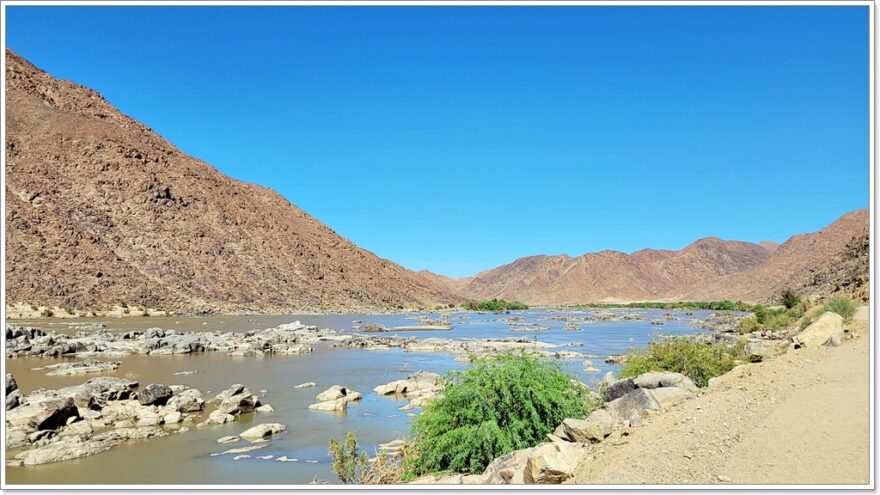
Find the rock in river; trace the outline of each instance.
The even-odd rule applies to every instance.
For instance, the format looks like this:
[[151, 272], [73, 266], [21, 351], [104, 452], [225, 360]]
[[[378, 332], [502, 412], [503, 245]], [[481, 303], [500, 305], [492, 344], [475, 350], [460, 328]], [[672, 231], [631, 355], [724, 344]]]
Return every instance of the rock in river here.
[[140, 404], [145, 405], [163, 405], [173, 396], [173, 390], [166, 385], [158, 384], [149, 384], [137, 393], [137, 398]]
[[242, 438], [252, 441], [270, 437], [281, 432], [286, 431], [286, 426], [279, 423], [264, 423], [250, 428], [246, 430], [239, 435]]

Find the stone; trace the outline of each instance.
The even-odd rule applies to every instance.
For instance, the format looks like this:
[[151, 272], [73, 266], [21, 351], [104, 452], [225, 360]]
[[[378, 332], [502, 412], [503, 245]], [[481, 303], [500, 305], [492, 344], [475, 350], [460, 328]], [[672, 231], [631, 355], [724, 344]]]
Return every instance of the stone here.
[[560, 484], [571, 477], [587, 451], [577, 444], [567, 443], [544, 443], [537, 446], [529, 453], [525, 471], [524, 480], [526, 484]]
[[20, 390], [16, 389], [6, 395], [5, 402], [5, 410], [9, 411], [10, 410], [18, 406], [21, 402], [21, 394]]
[[606, 403], [606, 408], [615, 419], [625, 421], [630, 419], [635, 416], [641, 416], [645, 411], [654, 410], [660, 410], [661, 406], [653, 396], [647, 389], [637, 388], [636, 389], [619, 398]]
[[295, 386], [292, 388], [299, 389], [310, 388], [316, 386], [315, 382], [307, 382]]
[[597, 409], [591, 413], [587, 419], [565, 419], [562, 424], [565, 435], [562, 437], [574, 442], [600, 442], [611, 433], [615, 422], [610, 413], [603, 409]]
[[196, 389], [186, 389], [172, 396], [166, 403], [166, 408], [184, 413], [197, 412], [203, 410], [205, 402], [200, 391]]
[[507, 484], [524, 484], [526, 467], [530, 452], [534, 449], [528, 448], [511, 452], [492, 461], [483, 472], [482, 476], [486, 484], [494, 485]]
[[164, 420], [162, 416], [155, 412], [151, 410], [145, 410], [138, 413], [136, 427], [143, 427], [156, 426], [162, 424]]
[[229, 435], [231, 436], [226, 436], [222, 437], [217, 440], [217, 443], [224, 444], [237, 442], [241, 439], [240, 438], [239, 436]]
[[647, 372], [633, 379], [634, 385], [640, 388], [654, 389], [662, 387], [679, 387], [694, 393], [698, 392], [699, 389], [690, 378], [680, 373], [668, 372]]
[[66, 425], [69, 417], [78, 417], [78, 410], [72, 398], [46, 398], [12, 409], [6, 413], [6, 422], [8, 427], [24, 427], [27, 431], [46, 430], [54, 430]]
[[166, 385], [158, 384], [151, 384], [138, 391], [137, 396], [138, 402], [143, 405], [164, 405], [173, 395], [173, 390]]
[[249, 393], [248, 391], [224, 399], [218, 407], [218, 410], [221, 410], [228, 414], [239, 415], [253, 412], [255, 408], [260, 405], [258, 397]]
[[339, 412], [343, 413], [346, 412], [347, 406], [347, 401], [343, 398], [338, 398], [340, 399], [324, 401], [317, 403], [309, 405], [310, 410], [330, 412]]
[[255, 440], [270, 437], [279, 433], [286, 431], [286, 426], [279, 423], [265, 423], [257, 425], [246, 430], [239, 435], [241, 438], [249, 440]]
[[28, 433], [23, 427], [17, 427], [13, 428], [6, 428], [5, 436], [6, 438], [6, 449], [12, 449], [22, 447], [28, 445]]
[[14, 391], [19, 389], [16, 381], [13, 375], [8, 372], [5, 376], [5, 395], [9, 396], [8, 395]]
[[637, 388], [632, 379], [622, 379], [607, 385], [602, 391], [603, 394], [607, 401], [611, 401], [615, 400], [637, 389]]
[[265, 404], [255, 408], [254, 411], [260, 413], [270, 413], [274, 412], [274, 408], [270, 405], [269, 404]]
[[684, 401], [693, 398], [694, 394], [690, 391], [683, 388], [675, 387], [663, 387], [661, 388], [650, 389], [650, 393], [663, 409], [666, 409]]
[[824, 344], [831, 338], [835, 336], [841, 339], [844, 337], [843, 318], [835, 313], [829, 312], [825, 312], [811, 324], [798, 334], [791, 338], [795, 349], [806, 347], [818, 347]]
[[316, 399], [321, 402], [335, 400], [346, 396], [349, 392], [347, 388], [339, 385], [334, 385], [329, 388], [316, 396]]
[[167, 414], [163, 417], [164, 424], [176, 424], [182, 422], [183, 416], [181, 412], [177, 411], [172, 412]]
[[205, 423], [209, 425], [214, 424], [223, 424], [235, 421], [235, 417], [232, 415], [220, 410], [214, 410], [208, 417]]

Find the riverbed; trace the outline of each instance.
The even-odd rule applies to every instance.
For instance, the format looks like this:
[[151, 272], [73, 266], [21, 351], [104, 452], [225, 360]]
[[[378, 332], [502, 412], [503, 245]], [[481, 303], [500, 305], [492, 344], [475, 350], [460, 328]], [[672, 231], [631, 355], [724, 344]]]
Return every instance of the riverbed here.
[[[180, 384], [198, 388], [210, 397], [237, 382], [245, 385], [276, 410], [270, 414], [244, 415], [239, 421], [148, 440], [131, 442], [93, 456], [46, 465], [6, 468], [7, 484], [305, 484], [315, 479], [335, 483], [326, 446], [330, 438], [342, 439], [349, 431], [355, 432], [361, 446], [373, 454], [377, 445], [408, 434], [411, 417], [420, 410], [400, 411], [407, 399], [376, 395], [372, 388], [423, 370], [442, 373], [468, 366], [449, 354], [434, 352], [406, 352], [399, 348], [383, 350], [338, 349], [320, 342], [312, 354], [295, 356], [231, 357], [222, 352], [160, 356], [137, 355], [104, 359], [123, 362], [117, 370], [101, 374], [132, 379], [143, 385], [153, 383]], [[549, 351], [571, 351], [586, 354], [596, 371], [587, 371], [583, 358], [560, 360], [561, 366], [589, 385], [618, 366], [603, 362], [607, 356], [623, 353], [630, 347], [645, 345], [660, 335], [682, 335], [705, 332], [693, 327], [694, 320], [710, 316], [711, 311], [612, 310], [593, 311], [585, 310], [535, 309], [501, 314], [467, 312], [435, 313], [178, 317], [174, 316], [17, 321], [11, 323], [43, 327], [58, 332], [79, 332], [83, 323], [103, 324], [111, 332], [159, 328], [184, 332], [228, 331], [239, 332], [268, 328], [295, 321], [352, 334], [360, 324], [375, 323], [389, 328], [416, 325], [420, 318], [448, 321], [455, 328], [450, 331], [424, 331], [398, 334], [406, 337], [468, 339], [524, 337], [557, 346]], [[13, 373], [24, 394], [39, 388], [56, 388], [79, 384], [97, 375], [50, 377], [35, 368], [62, 361], [50, 358], [5, 359], [6, 373]], [[235, 435], [256, 423], [277, 422], [286, 425], [288, 430], [247, 459], [233, 460], [233, 455], [210, 456], [232, 447], [215, 442], [224, 435]], [[346, 415], [307, 410], [317, 394], [337, 383], [364, 394], [363, 400], [350, 403]], [[598, 316], [611, 314], [637, 319], [605, 320]], [[295, 384], [315, 382], [315, 388], [295, 389]], [[283, 456], [297, 461], [279, 462], [274, 459]], [[370, 335], [396, 335], [392, 332]], [[273, 459], [256, 458], [271, 455]]]

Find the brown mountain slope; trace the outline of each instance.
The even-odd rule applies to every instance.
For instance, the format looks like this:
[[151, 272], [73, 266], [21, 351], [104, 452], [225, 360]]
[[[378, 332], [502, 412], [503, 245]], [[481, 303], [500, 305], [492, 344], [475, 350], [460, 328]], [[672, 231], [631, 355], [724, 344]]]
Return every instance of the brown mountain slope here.
[[119, 112], [94, 91], [71, 82], [59, 81], [7, 50], [6, 232], [7, 304], [65, 305], [83, 309], [126, 303], [166, 309], [268, 309], [332, 307], [369, 308], [424, 305], [456, 301], [460, 298], [418, 275], [357, 247], [270, 189], [229, 178], [202, 161], [188, 156], [146, 127]]
[[784, 288], [791, 287], [804, 294], [822, 298], [835, 293], [853, 294], [866, 300], [868, 287], [868, 210], [859, 210], [848, 214], [819, 232], [795, 236], [781, 245], [768, 241], [757, 244], [708, 238], [699, 240], [679, 251], [661, 250], [640, 250], [629, 255], [615, 251], [605, 251], [578, 256], [530, 256], [465, 279], [450, 279], [436, 276], [430, 280], [444, 285], [465, 297], [475, 299], [502, 298], [536, 304], [572, 304], [592, 302], [664, 300], [703, 300], [728, 299], [755, 302], [771, 301]]
[[869, 210], [863, 209], [847, 213], [830, 225], [818, 232], [794, 236], [778, 247], [771, 257], [759, 266], [745, 272], [732, 274], [697, 286], [687, 294], [688, 297], [705, 299], [734, 298], [746, 301], [759, 301], [772, 300], [779, 292], [788, 287], [794, 288], [806, 294], [814, 294], [821, 297], [836, 292], [854, 293], [860, 287], [867, 289], [868, 269]]
[[447, 285], [464, 296], [475, 299], [501, 298], [519, 300], [534, 304], [568, 304], [598, 301], [626, 301], [677, 298], [689, 288], [710, 279], [745, 270], [758, 265], [772, 255], [770, 251], [756, 244], [736, 241], [724, 241], [714, 237], [699, 240], [679, 251], [647, 249], [628, 254], [616, 251], [603, 251], [572, 258], [566, 255], [550, 256], [531, 256]]

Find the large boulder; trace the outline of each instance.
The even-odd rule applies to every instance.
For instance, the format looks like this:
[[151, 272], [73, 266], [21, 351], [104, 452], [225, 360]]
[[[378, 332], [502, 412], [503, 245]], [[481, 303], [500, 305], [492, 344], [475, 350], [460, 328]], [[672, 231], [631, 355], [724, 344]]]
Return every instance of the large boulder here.
[[666, 409], [686, 400], [693, 398], [694, 394], [689, 390], [678, 387], [663, 387], [659, 388], [649, 389], [650, 393], [663, 409]]
[[678, 387], [696, 393], [699, 389], [693, 381], [683, 374], [679, 373], [663, 371], [646, 372], [633, 379], [634, 385], [640, 388], [655, 389], [663, 387]]
[[347, 402], [344, 397], [342, 397], [337, 399], [324, 401], [309, 405], [310, 410], [329, 412], [343, 413], [346, 412], [347, 406]]
[[505, 484], [525, 484], [525, 471], [532, 448], [528, 448], [511, 452], [503, 456], [497, 458], [487, 466], [482, 475], [485, 483], [490, 485]]
[[265, 423], [257, 425], [246, 430], [239, 435], [242, 438], [252, 441], [270, 437], [286, 430], [286, 426], [279, 423]]
[[631, 392], [637, 388], [632, 379], [622, 379], [609, 383], [605, 383], [601, 390], [601, 392], [607, 401], [615, 400]]
[[638, 388], [621, 397], [606, 403], [606, 407], [613, 417], [619, 420], [626, 421], [636, 417], [640, 417], [645, 411], [652, 410], [660, 410], [661, 406], [647, 389]]
[[525, 484], [560, 484], [571, 477], [587, 451], [580, 444], [550, 442], [542, 444], [532, 449], [528, 456], [524, 477]]
[[173, 395], [173, 391], [169, 386], [161, 384], [150, 384], [138, 391], [137, 396], [138, 402], [143, 405], [164, 405]]
[[349, 392], [347, 388], [343, 386], [339, 385], [334, 385], [329, 388], [323, 392], [319, 393], [315, 398], [319, 401], [326, 401], [335, 400], [346, 396]]
[[72, 398], [47, 398], [14, 408], [6, 413], [6, 419], [7, 427], [21, 427], [28, 431], [47, 430], [54, 430], [67, 424], [68, 419], [79, 417], [77, 408]]
[[10, 410], [16, 407], [20, 404], [22, 396], [20, 389], [16, 389], [6, 395], [5, 400], [5, 410], [9, 411]]
[[806, 347], [817, 347], [822, 345], [829, 341], [840, 340], [844, 337], [843, 318], [835, 313], [829, 312], [825, 312], [817, 319], [796, 336], [792, 337], [792, 341], [795, 349]]
[[609, 412], [603, 409], [599, 409], [592, 412], [587, 419], [565, 419], [562, 423], [564, 436], [561, 438], [576, 442], [600, 442], [606, 437], [611, 434], [615, 421]]
[[197, 389], [187, 389], [175, 394], [167, 401], [165, 408], [173, 411], [177, 411], [182, 413], [195, 412], [203, 410], [205, 402], [202, 397], [201, 392]]
[[226, 413], [226, 414], [237, 415], [252, 413], [255, 409], [255, 408], [260, 406], [259, 397], [248, 392], [229, 397], [223, 400], [217, 409]]

